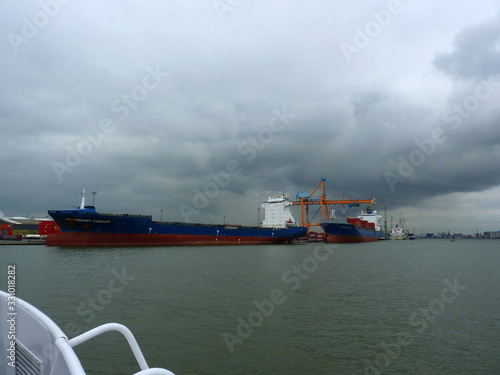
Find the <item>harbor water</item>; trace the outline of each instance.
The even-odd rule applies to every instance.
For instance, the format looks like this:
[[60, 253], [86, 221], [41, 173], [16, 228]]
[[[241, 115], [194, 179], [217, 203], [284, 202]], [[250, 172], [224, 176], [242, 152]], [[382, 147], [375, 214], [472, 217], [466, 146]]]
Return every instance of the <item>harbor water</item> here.
[[[275, 374], [500, 374], [500, 240], [472, 240], [418, 239], [414, 241], [381, 241], [373, 243], [347, 244], [314, 243], [290, 245], [224, 247], [68, 248], [37, 246], [0, 246], [0, 289], [7, 290], [7, 269], [10, 264], [16, 266], [16, 294], [52, 318], [70, 338], [99, 325], [110, 322], [122, 323], [132, 330], [150, 367], [164, 367], [178, 374]], [[140, 370], [122, 336], [109, 333], [75, 347], [87, 374], [132, 374]]]

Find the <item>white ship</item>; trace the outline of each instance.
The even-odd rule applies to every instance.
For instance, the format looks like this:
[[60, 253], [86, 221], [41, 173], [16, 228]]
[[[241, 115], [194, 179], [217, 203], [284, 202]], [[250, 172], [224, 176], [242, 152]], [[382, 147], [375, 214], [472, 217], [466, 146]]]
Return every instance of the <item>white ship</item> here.
[[390, 232], [390, 239], [393, 240], [402, 240], [407, 239], [408, 235], [409, 235], [407, 231], [405, 230], [404, 225], [406, 221], [406, 219], [405, 218], [400, 216], [399, 223], [395, 225], [396, 226], [392, 228]]
[[397, 224], [395, 227], [391, 229], [390, 234], [390, 239], [393, 240], [402, 240], [407, 238], [408, 234], [405, 229], [404, 227], [399, 227]]

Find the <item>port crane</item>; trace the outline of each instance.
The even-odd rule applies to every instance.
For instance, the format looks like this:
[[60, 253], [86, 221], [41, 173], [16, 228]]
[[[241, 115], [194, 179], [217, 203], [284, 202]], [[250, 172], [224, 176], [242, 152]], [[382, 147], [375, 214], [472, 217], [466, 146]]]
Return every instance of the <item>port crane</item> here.
[[[358, 207], [362, 204], [368, 204], [368, 210], [370, 210], [372, 204], [375, 204], [375, 198], [367, 199], [358, 199], [354, 198], [326, 180], [325, 178], [321, 178], [321, 180], [315, 188], [310, 194], [304, 193], [296, 193], [296, 201], [291, 203], [296, 206], [300, 205], [301, 209], [301, 226], [306, 226], [309, 232], [311, 226], [319, 226], [319, 223], [310, 223], [311, 219], [310, 215], [314, 212], [313, 218], [321, 209], [323, 219], [327, 219], [330, 218], [329, 209], [328, 205], [347, 205], [349, 208], [354, 207]], [[325, 183], [326, 183], [340, 191], [347, 196], [345, 199], [339, 200], [326, 200], [326, 190]], [[319, 190], [319, 198], [313, 198], [313, 195]]]
[[402, 228], [403, 228], [406, 222], [406, 218], [402, 217], [404, 218], [400, 218], [399, 223], [399, 227]]

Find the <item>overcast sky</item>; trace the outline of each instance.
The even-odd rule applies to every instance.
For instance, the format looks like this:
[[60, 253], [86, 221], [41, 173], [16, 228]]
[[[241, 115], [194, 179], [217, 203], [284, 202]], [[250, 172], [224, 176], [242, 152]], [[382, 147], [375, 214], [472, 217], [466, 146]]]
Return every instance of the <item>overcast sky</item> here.
[[[376, 197], [378, 212], [388, 209], [388, 221], [406, 217], [408, 227], [419, 232], [440, 231], [463, 232], [500, 230], [500, 7], [496, 0], [430, 1], [174, 1], [97, 1], [41, 0], [37, 2], [1, 1], [0, 6], [0, 161], [0, 209], [7, 216], [45, 216], [49, 209], [79, 206], [81, 188], [86, 187], [89, 204], [94, 190], [97, 209], [102, 212], [152, 214], [154, 218], [175, 221], [206, 222], [257, 223], [257, 207], [279, 189], [294, 198], [296, 192], [311, 192], [322, 176], [351, 196], [361, 199]], [[329, 187], [328, 198], [341, 199], [342, 193]]]

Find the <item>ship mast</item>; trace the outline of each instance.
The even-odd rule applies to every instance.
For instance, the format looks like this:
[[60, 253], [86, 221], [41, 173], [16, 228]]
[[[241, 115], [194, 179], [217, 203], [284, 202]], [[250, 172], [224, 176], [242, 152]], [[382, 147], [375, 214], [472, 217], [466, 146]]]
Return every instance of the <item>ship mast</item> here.
[[85, 190], [83, 187], [82, 192], [83, 193], [80, 193], [81, 198], [82, 196], [81, 206], [80, 204], [80, 209], [84, 209], [85, 207]]

